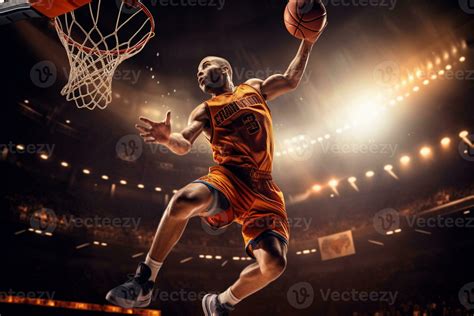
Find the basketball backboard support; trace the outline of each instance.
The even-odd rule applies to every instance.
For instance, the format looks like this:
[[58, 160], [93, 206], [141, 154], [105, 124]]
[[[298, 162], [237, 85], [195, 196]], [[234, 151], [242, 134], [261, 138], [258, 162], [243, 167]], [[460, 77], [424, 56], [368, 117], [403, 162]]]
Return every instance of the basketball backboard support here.
[[18, 21], [31, 18], [38, 18], [43, 16], [40, 13], [33, 9], [31, 3], [27, 0], [0, 0], [0, 25], [3, 25], [17, 22]]

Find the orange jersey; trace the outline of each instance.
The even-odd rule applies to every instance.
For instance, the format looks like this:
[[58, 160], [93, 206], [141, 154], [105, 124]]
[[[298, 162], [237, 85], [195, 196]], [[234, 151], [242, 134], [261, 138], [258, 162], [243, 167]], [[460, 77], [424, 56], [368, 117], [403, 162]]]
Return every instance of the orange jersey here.
[[246, 168], [254, 168], [260, 171], [271, 172], [272, 167], [274, 144], [271, 113], [264, 99], [256, 89], [246, 84], [241, 84], [232, 92], [227, 93], [214, 97], [206, 102], [209, 112], [212, 132], [210, 140], [213, 152], [213, 157], [215, 162], [221, 165], [234, 165]]

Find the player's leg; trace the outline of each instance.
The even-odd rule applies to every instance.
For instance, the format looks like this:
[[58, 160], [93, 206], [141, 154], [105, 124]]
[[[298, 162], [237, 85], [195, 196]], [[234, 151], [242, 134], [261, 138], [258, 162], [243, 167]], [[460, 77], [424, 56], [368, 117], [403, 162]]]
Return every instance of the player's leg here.
[[163, 262], [181, 237], [185, 229], [190, 218], [194, 217], [206, 212], [216, 197], [214, 193], [205, 185], [201, 183], [191, 183], [176, 193], [169, 203], [162, 217], [155, 236], [149, 253], [144, 263], [140, 263], [134, 278], [108, 292], [106, 299], [113, 304], [126, 308], [141, 307], [145, 307], [149, 305], [151, 301], [153, 288], [156, 277]]
[[237, 303], [262, 289], [275, 280], [283, 273], [286, 267], [286, 263], [287, 245], [278, 238], [272, 235], [269, 235], [259, 241], [253, 249], [253, 253], [257, 261], [247, 267], [242, 271], [238, 280], [224, 292], [218, 296], [210, 294], [206, 295], [203, 300], [203, 306], [206, 316], [223, 315], [227, 315], [228, 311], [232, 310]]

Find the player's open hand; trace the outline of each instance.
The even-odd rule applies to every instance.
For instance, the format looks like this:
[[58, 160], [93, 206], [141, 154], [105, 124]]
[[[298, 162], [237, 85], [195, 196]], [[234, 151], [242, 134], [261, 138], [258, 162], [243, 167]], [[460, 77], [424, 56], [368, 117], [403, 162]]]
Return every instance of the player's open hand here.
[[140, 131], [140, 135], [146, 143], [154, 143], [165, 144], [169, 141], [171, 133], [171, 112], [168, 110], [165, 120], [161, 122], [155, 122], [149, 119], [144, 117], [140, 117], [141, 121], [147, 125], [145, 126], [136, 124], [135, 127]]

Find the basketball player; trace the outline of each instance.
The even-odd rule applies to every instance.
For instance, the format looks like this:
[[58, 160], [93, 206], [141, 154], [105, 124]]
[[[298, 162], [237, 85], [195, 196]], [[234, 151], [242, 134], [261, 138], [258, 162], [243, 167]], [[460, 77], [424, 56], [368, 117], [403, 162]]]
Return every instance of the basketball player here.
[[180, 239], [189, 220], [194, 217], [200, 217], [213, 228], [222, 228], [234, 222], [242, 225], [242, 233], [248, 255], [257, 260], [242, 271], [237, 281], [220, 294], [208, 294], [203, 298], [202, 306], [206, 316], [227, 315], [239, 302], [267, 286], [284, 272], [286, 266], [289, 235], [289, 228], [283, 195], [271, 176], [274, 146], [271, 114], [267, 102], [296, 89], [302, 78], [313, 46], [320, 34], [311, 40], [303, 40], [295, 57], [284, 74], [273, 75], [265, 80], [251, 79], [242, 84], [235, 86], [232, 79], [232, 67], [227, 60], [217, 57], [207, 57], [202, 60], [198, 68], [197, 78], [200, 89], [213, 97], [195, 108], [190, 115], [188, 125], [180, 132], [172, 132], [170, 111], [163, 122], [155, 122], [145, 118], [140, 118], [147, 126], [136, 126], [147, 143], [164, 145], [177, 155], [186, 155], [199, 135], [203, 133], [210, 141], [216, 166], [210, 168], [209, 174], [185, 186], [173, 196], [162, 217], [150, 250], [144, 263], [140, 263], [133, 279], [109, 291], [106, 298], [109, 302], [127, 308], [148, 306], [152, 299], [152, 290], [158, 273], [167, 256]]

